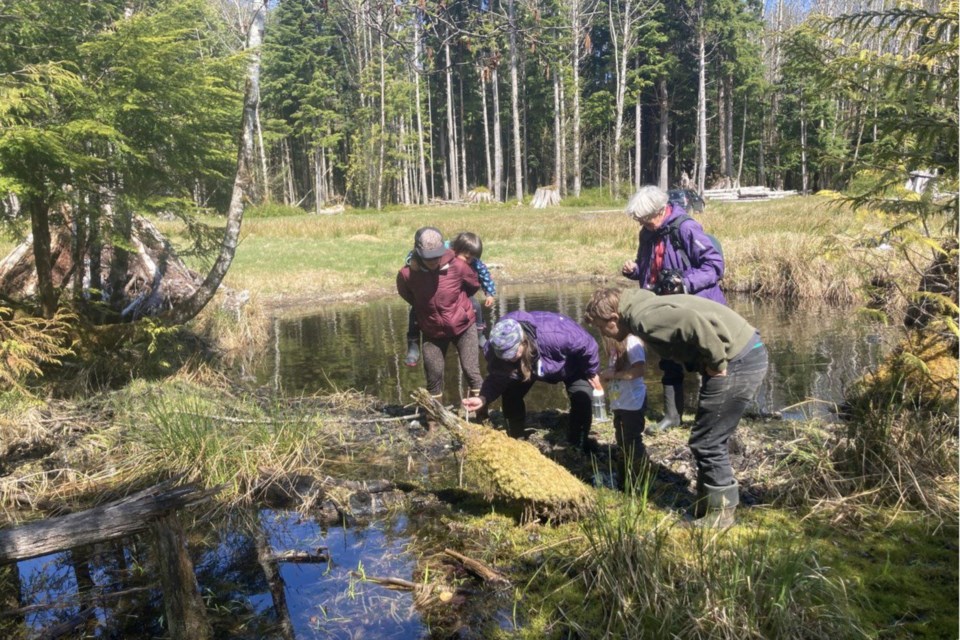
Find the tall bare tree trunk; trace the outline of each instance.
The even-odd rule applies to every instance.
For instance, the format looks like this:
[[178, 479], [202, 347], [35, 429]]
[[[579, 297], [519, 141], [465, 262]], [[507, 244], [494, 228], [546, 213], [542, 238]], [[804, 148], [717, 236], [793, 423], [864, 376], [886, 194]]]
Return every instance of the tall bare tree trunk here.
[[783, 20], [784, 0], [777, 0], [777, 18], [773, 75], [775, 87], [772, 98], [771, 115], [772, 125], [770, 129], [771, 141], [775, 157], [774, 182], [775, 188], [780, 189], [784, 187], [779, 134], [777, 123], [779, 112], [781, 71]]
[[724, 112], [722, 120], [722, 124], [725, 130], [725, 140], [726, 172], [725, 176], [729, 185], [733, 187], [733, 169], [734, 121], [733, 111], [734, 107], [734, 91], [732, 74], [725, 74], [722, 80], [725, 86], [725, 92]]
[[523, 203], [523, 150], [520, 131], [518, 64], [518, 53], [517, 34], [518, 28], [516, 15], [515, 0], [509, 0], [508, 7], [510, 58], [511, 92], [511, 105], [513, 121], [513, 138], [515, 173], [515, 192], [518, 203]]
[[459, 89], [460, 97], [459, 105], [460, 111], [458, 144], [459, 144], [461, 179], [461, 193], [466, 194], [468, 190], [466, 150], [466, 135], [463, 90], [463, 78], [459, 75]]
[[562, 191], [561, 184], [563, 182], [561, 165], [562, 143], [561, 103], [560, 98], [560, 76], [558, 68], [552, 68], [553, 79], [554, 105], [554, 172], [553, 183], [556, 187], [559, 193]]
[[635, 106], [635, 145], [634, 160], [635, 164], [634, 175], [634, 186], [635, 190], [639, 190], [642, 185], [642, 117], [641, 92], [638, 88]]
[[736, 181], [736, 187], [739, 188], [741, 184], [745, 146], [745, 139], [746, 135], [748, 111], [747, 110], [748, 101], [745, 98], [744, 105], [741, 140], [739, 151], [738, 165]]
[[726, 84], [722, 81], [716, 83], [717, 85], [717, 111], [716, 115], [717, 119], [718, 148], [720, 156], [719, 174], [724, 187], [729, 189], [730, 185], [727, 179], [728, 175], [729, 158], [727, 155], [727, 139], [726, 137], [727, 129], [725, 121], [727, 96], [726, 95]]
[[581, 150], [581, 121], [579, 64], [581, 56], [580, 51], [582, 32], [580, 8], [580, 0], [572, 0], [571, 30], [573, 37], [571, 56], [572, 68], [573, 110], [573, 129], [572, 133], [573, 139], [573, 165], [572, 170], [573, 176], [573, 193], [575, 197], [579, 197], [582, 185]]
[[706, 185], [707, 142], [706, 113], [707, 106], [706, 97], [706, 49], [705, 45], [706, 37], [706, 30], [701, 20], [698, 29], [698, 104], [697, 108], [698, 124], [698, 157], [696, 177], [697, 192], [702, 195], [705, 191]]
[[255, 115], [255, 123], [259, 150], [261, 177], [261, 184], [264, 201], [269, 203], [272, 200], [270, 190], [270, 177], [268, 173], [267, 156], [263, 138], [259, 107], [259, 102], [258, 100], [257, 109]]
[[566, 128], [566, 106], [564, 88], [564, 84], [562, 78], [559, 84], [560, 94], [560, 110], [561, 126], [560, 149], [560, 163], [561, 169], [559, 186], [561, 195], [566, 195], [567, 191], [567, 151]]
[[503, 139], [502, 134], [499, 95], [498, 67], [494, 65], [491, 71], [491, 78], [494, 136], [494, 197], [497, 202], [503, 202], [505, 198], [503, 185], [504, 155], [502, 145]]
[[454, 119], [454, 106], [453, 93], [452, 62], [449, 41], [448, 39], [444, 45], [446, 67], [445, 71], [446, 81], [446, 95], [447, 103], [446, 107], [447, 119], [448, 180], [449, 178], [450, 200], [460, 201], [459, 174], [459, 164], [457, 155], [456, 130]]
[[383, 187], [385, 164], [386, 129], [385, 80], [385, 58], [383, 42], [383, 18], [382, 5], [378, 5], [377, 17], [379, 53], [380, 107], [380, 122], [377, 178], [376, 195], [376, 209], [381, 211], [383, 203]]
[[236, 251], [244, 209], [244, 197], [248, 193], [253, 176], [254, 150], [254, 117], [259, 100], [260, 46], [263, 36], [266, 1], [254, 12], [247, 36], [247, 48], [250, 58], [248, 65], [241, 126], [242, 132], [238, 155], [237, 170], [227, 216], [226, 225], [220, 251], [206, 278], [190, 297], [172, 309], [163, 317], [168, 324], [181, 324], [197, 315], [214, 296], [229, 268]]
[[481, 66], [479, 73], [481, 83], [480, 90], [482, 101], [483, 128], [484, 138], [484, 151], [486, 171], [486, 185], [489, 190], [493, 191], [493, 174], [490, 144], [491, 143], [489, 130], [487, 101], [486, 90], [486, 75], [487, 71], [486, 67]]
[[658, 160], [659, 165], [658, 178], [658, 186], [665, 191], [668, 189], [669, 181], [669, 101], [667, 83], [666, 78], [660, 78], [658, 85], [658, 96], [660, 117], [659, 128], [659, 137]]
[[802, 194], [807, 196], [809, 189], [809, 179], [807, 159], [807, 120], [805, 112], [805, 98], [801, 89], [800, 104], [800, 124], [801, 160], [802, 186]]

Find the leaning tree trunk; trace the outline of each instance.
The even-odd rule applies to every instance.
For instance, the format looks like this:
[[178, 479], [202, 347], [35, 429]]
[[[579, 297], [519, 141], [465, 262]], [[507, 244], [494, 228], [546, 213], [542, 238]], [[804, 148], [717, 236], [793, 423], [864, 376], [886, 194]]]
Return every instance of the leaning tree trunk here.
[[213, 297], [231, 265], [237, 246], [244, 209], [244, 201], [254, 175], [254, 128], [256, 109], [259, 101], [260, 51], [264, 28], [264, 17], [266, 6], [266, 1], [254, 12], [247, 39], [247, 48], [250, 53], [241, 124], [242, 133], [235, 179], [229, 207], [226, 226], [220, 252], [206, 278], [190, 297], [170, 310], [163, 318], [168, 324], [182, 324], [196, 316]]

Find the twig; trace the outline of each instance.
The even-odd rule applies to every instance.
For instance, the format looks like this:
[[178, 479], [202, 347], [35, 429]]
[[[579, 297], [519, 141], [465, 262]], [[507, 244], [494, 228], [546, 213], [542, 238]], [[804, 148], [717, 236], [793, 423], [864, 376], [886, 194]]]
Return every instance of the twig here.
[[381, 585], [391, 589], [397, 589], [413, 591], [418, 591], [422, 585], [400, 578], [394, 577], [374, 577], [361, 575], [357, 572], [351, 572], [351, 576], [369, 582]]
[[449, 548], [444, 548], [444, 554], [458, 560], [468, 572], [486, 582], [501, 584], [508, 584], [511, 582], [504, 575], [481, 562], [463, 555]]

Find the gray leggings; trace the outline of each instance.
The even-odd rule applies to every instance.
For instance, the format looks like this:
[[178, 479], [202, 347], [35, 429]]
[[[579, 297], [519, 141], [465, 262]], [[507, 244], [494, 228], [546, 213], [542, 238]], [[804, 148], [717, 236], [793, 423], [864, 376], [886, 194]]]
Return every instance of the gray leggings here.
[[475, 327], [472, 323], [468, 328], [459, 335], [451, 338], [432, 338], [423, 336], [422, 357], [428, 392], [435, 396], [442, 395], [444, 384], [445, 355], [450, 344], [454, 345], [458, 353], [461, 368], [466, 378], [470, 390], [479, 390], [482, 383], [479, 364], [478, 336]]

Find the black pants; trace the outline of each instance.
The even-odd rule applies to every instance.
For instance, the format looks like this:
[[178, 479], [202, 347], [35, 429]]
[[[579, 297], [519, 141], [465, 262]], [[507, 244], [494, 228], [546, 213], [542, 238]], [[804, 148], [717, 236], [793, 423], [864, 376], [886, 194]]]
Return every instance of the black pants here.
[[728, 442], [743, 414], [753, 399], [767, 371], [768, 357], [765, 347], [760, 343], [758, 334], [744, 350], [728, 363], [726, 376], [703, 376], [699, 396], [699, 403], [694, 426], [688, 443], [697, 465], [698, 479], [701, 483], [716, 486], [727, 486], [735, 483], [735, 479], [729, 457]]
[[674, 361], [661, 359], [658, 366], [662, 373], [661, 379], [663, 386], [683, 385], [685, 372], [684, 367], [681, 363]]
[[[578, 379], [564, 382], [570, 403], [568, 434], [568, 442], [582, 448], [585, 446], [592, 424], [592, 387], [586, 379]], [[508, 424], [508, 433], [511, 437], [520, 438], [524, 436], [524, 428], [526, 413], [524, 398], [535, 382], [531, 380], [526, 382], [514, 381], [506, 388], [502, 396], [502, 410]]]

